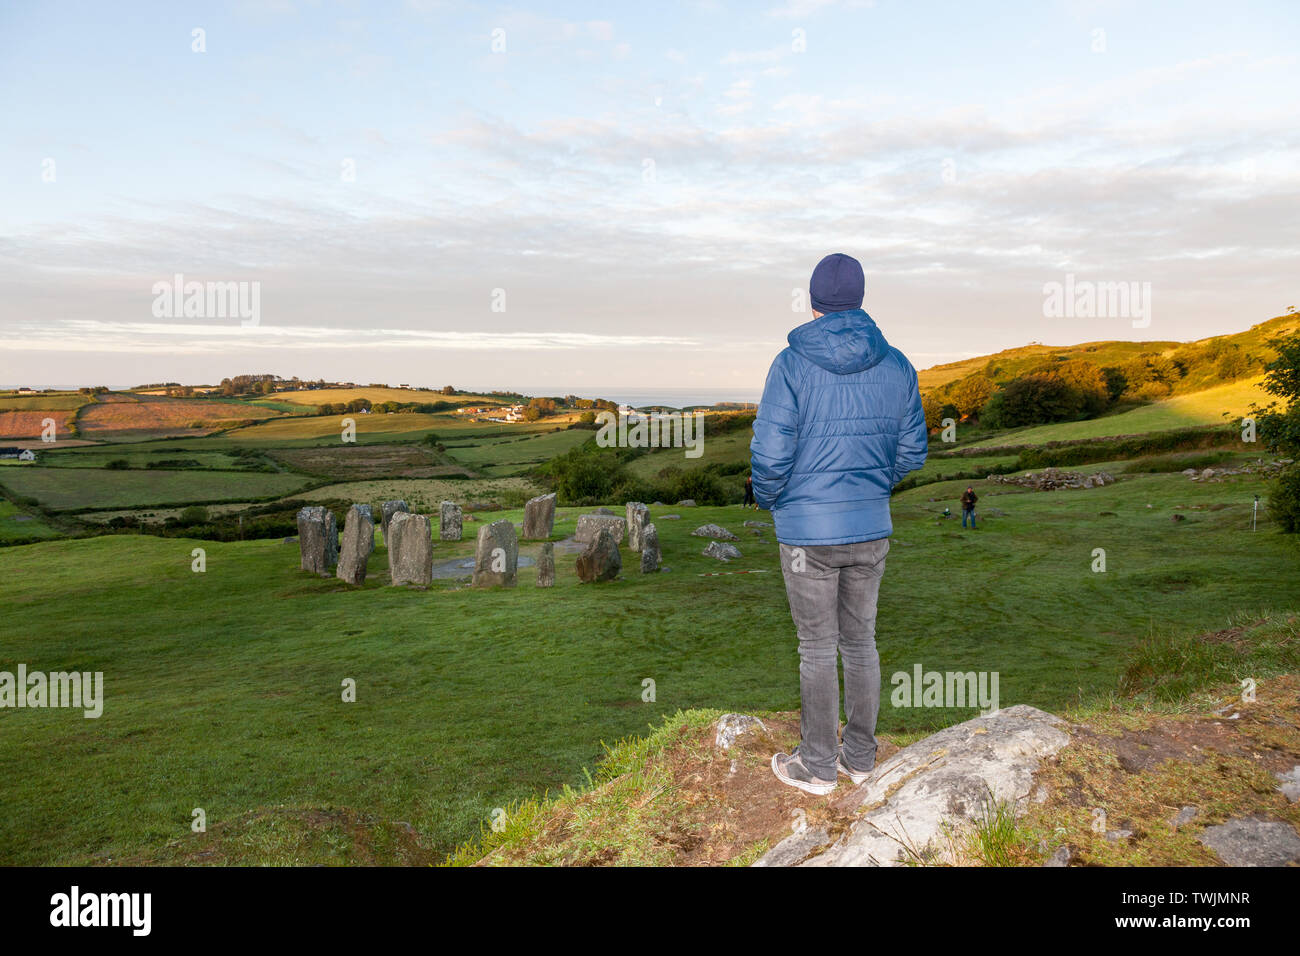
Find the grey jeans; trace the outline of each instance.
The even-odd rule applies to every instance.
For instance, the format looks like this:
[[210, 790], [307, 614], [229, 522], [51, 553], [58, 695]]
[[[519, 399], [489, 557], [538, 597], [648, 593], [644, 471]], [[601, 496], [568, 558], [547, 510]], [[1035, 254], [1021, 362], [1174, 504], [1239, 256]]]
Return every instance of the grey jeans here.
[[780, 544], [781, 562], [792, 616], [799, 640], [801, 701], [801, 743], [799, 749], [804, 765], [820, 779], [831, 780], [837, 777], [838, 735], [840, 713], [837, 650], [843, 666], [845, 725], [843, 736], [843, 759], [854, 772], [873, 769], [877, 744], [874, 735], [880, 700], [880, 672], [875, 633], [878, 594], [890, 540], [884, 539], [840, 545], [796, 546]]

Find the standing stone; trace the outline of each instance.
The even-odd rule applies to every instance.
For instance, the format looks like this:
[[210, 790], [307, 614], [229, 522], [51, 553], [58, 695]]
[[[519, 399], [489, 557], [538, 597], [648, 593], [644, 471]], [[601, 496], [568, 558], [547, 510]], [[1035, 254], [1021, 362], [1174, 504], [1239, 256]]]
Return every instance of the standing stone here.
[[462, 512], [460, 506], [451, 501], [442, 501], [440, 509], [440, 539], [446, 541], [458, 541], [462, 539]]
[[374, 525], [369, 505], [353, 505], [348, 511], [342, 536], [342, 542], [338, 558], [336, 576], [340, 579], [357, 586], [364, 584], [367, 570], [367, 561], [374, 548]]
[[514, 524], [508, 520], [502, 519], [480, 527], [478, 534], [472, 584], [477, 587], [503, 586], [514, 587], [517, 580], [518, 554], [518, 540]]
[[616, 545], [622, 541], [625, 530], [625, 519], [612, 515], [602, 515], [598, 513], [591, 513], [578, 516], [574, 539], [577, 543], [586, 544], [595, 540], [600, 530], [605, 529], [609, 530], [615, 541]]
[[640, 533], [641, 550], [640, 559], [640, 569], [642, 573], [653, 573], [659, 570], [661, 555], [656, 528], [653, 523], [648, 523], [642, 529]]
[[638, 552], [642, 550], [642, 530], [649, 519], [648, 507], [644, 503], [636, 502], [626, 502], [626, 522], [628, 538], [628, 544], [631, 549]]
[[612, 580], [618, 576], [622, 569], [622, 563], [617, 541], [609, 527], [601, 527], [594, 539], [586, 547], [576, 560], [576, 569], [581, 583], [591, 583], [599, 581]]
[[388, 555], [391, 585], [411, 584], [428, 586], [432, 579], [432, 551], [431, 522], [428, 516], [396, 511], [390, 520], [389, 529]]
[[297, 523], [302, 569], [327, 575], [338, 560], [338, 539], [336, 521], [333, 514], [323, 506], [306, 506], [297, 513]]
[[[358, 503], [353, 505], [349, 511], [349, 515], [354, 508], [362, 515], [371, 522], [371, 532], [368, 538], [364, 539], [367, 551], [367, 556], [374, 551], [374, 518], [371, 505], [367, 503]], [[345, 516], [345, 525], [347, 520]]]
[[388, 540], [389, 527], [393, 514], [400, 512], [409, 513], [410, 509], [404, 500], [392, 500], [383, 502], [381, 508], [381, 528], [386, 544]]
[[523, 539], [544, 540], [550, 537], [554, 526], [556, 497], [555, 492], [530, 499], [526, 504], [522, 534]]
[[537, 587], [553, 587], [555, 579], [554, 542], [547, 541], [542, 546], [537, 562]]

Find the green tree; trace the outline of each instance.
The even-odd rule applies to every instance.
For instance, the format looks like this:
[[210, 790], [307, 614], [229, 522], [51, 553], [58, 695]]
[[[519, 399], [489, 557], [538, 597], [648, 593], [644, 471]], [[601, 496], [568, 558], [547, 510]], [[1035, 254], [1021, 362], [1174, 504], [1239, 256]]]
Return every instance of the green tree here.
[[949, 399], [955, 405], [962, 417], [978, 415], [997, 389], [996, 383], [982, 374], [976, 373], [960, 380], [953, 385], [949, 392]]
[[1289, 336], [1269, 343], [1277, 352], [1277, 357], [1265, 366], [1266, 373], [1262, 388], [1284, 402], [1273, 401], [1263, 408], [1251, 408], [1257, 421], [1260, 440], [1271, 450], [1285, 455], [1293, 460], [1283, 471], [1274, 483], [1269, 499], [1269, 511], [1285, 533], [1300, 533], [1300, 467], [1294, 460], [1300, 456], [1300, 332]]
[[922, 403], [927, 429], [933, 429], [939, 427], [943, 417], [943, 401], [934, 390], [922, 395]]

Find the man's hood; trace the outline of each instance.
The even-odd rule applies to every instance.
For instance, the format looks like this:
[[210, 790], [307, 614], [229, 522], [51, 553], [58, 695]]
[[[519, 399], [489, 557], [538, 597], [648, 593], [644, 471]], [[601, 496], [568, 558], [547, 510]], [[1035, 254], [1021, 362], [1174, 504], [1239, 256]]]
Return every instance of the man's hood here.
[[852, 374], [872, 367], [877, 364], [888, 354], [890, 347], [872, 318], [862, 308], [824, 315], [792, 330], [788, 336], [788, 343], [793, 350], [819, 366], [837, 374]]

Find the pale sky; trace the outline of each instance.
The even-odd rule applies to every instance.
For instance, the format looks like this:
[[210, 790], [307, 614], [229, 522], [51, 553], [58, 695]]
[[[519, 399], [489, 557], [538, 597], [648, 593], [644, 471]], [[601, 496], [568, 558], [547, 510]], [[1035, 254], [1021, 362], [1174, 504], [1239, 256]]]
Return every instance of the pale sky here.
[[[865, 307], [918, 368], [1035, 341], [1057, 344], [1112, 338], [1187, 340], [1242, 329], [1300, 304], [1299, 5], [1292, 3], [962, 3], [844, 2], [510, 5], [412, 0], [405, 2], [58, 3], [5, 0], [0, 18], [0, 386], [207, 382], [250, 371], [357, 381], [581, 392], [597, 387], [734, 389], [738, 398], [754, 398], [789, 329], [812, 316], [791, 309], [815, 262], [831, 251], [859, 257], [868, 276]], [[1151, 283], [1152, 323], [1140, 330], [1126, 317], [1044, 318], [1044, 285], [1071, 274], [1082, 281]], [[257, 283], [261, 309], [256, 327], [220, 316], [156, 316], [153, 286], [180, 273], [187, 281]]]

